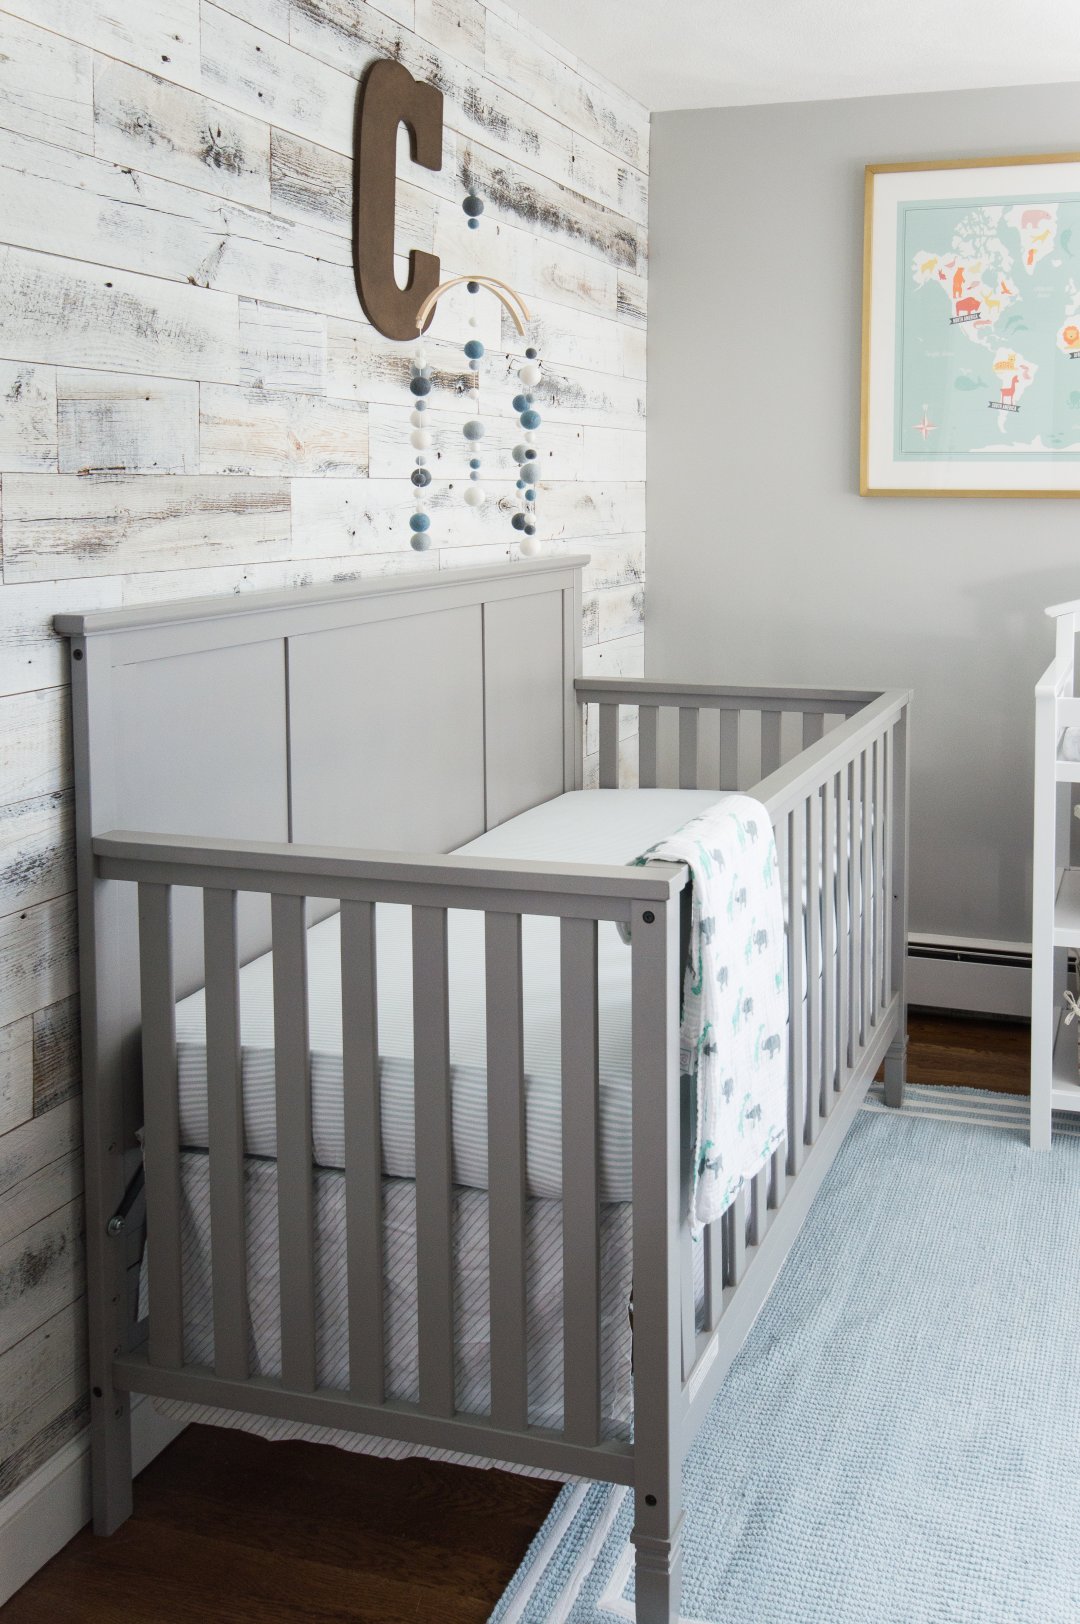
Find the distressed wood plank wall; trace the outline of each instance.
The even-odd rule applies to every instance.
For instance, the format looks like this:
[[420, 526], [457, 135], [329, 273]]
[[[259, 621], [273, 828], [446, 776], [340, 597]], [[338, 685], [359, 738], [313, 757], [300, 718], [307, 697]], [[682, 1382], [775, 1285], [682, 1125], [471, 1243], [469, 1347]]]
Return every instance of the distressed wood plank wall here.
[[[0, 0], [0, 770], [0, 1497], [16, 1486], [85, 1423], [71, 753], [63, 649], [49, 629], [53, 613], [419, 568], [465, 566], [510, 558], [512, 365], [523, 347], [496, 304], [459, 293], [443, 302], [430, 338], [439, 386], [433, 405], [433, 553], [409, 549], [408, 352], [371, 330], [356, 301], [350, 261], [351, 145], [357, 82], [372, 59], [389, 54], [445, 92], [445, 167], [436, 175], [400, 159], [398, 244], [438, 251], [445, 277], [478, 268], [509, 280], [534, 308], [545, 363], [540, 531], [548, 548], [591, 551], [582, 628], [587, 673], [640, 674], [643, 654], [646, 257], [648, 121], [643, 109], [494, 0], [123, 0]], [[474, 307], [489, 351], [482, 403], [489, 502], [478, 514], [460, 500], [467, 476], [461, 346]], [[481, 231], [469, 233], [459, 203], [469, 185], [488, 200]]]

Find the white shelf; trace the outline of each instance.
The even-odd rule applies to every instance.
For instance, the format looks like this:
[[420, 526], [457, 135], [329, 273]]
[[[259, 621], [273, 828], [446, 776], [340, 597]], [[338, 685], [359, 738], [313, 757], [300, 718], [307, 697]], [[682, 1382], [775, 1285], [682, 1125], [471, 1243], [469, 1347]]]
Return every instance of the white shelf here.
[[1066, 868], [1062, 872], [1055, 903], [1054, 918], [1054, 946], [1080, 949], [1080, 869]]
[[1059, 1017], [1053, 1052], [1052, 1079], [1052, 1109], [1080, 1113], [1080, 1072], [1078, 1068], [1076, 1023], [1066, 1026], [1063, 1019]]

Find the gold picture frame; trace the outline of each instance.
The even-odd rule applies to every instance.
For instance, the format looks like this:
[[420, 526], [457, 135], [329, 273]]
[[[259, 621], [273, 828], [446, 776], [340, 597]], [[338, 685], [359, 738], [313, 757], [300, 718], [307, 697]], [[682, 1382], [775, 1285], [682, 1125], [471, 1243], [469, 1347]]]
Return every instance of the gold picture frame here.
[[[1046, 362], [1049, 328], [1045, 320], [1036, 338], [1041, 361], [1023, 359], [1017, 348], [999, 343], [995, 360], [987, 361], [992, 344], [1005, 333], [997, 325], [1006, 304], [1010, 329], [1021, 336], [1030, 329], [1018, 319], [1024, 290], [1001, 278], [1010, 299], [984, 292], [982, 281], [970, 283], [963, 303], [979, 309], [960, 315], [955, 279], [947, 286], [954, 310], [944, 330], [951, 349], [929, 352], [943, 375], [960, 353], [959, 344], [973, 339], [974, 386], [959, 372], [953, 384], [973, 393], [988, 372], [990, 392], [999, 387], [1001, 445], [946, 450], [907, 449], [906, 436], [918, 432], [925, 448], [931, 434], [943, 429], [959, 442], [978, 420], [967, 403], [942, 396], [939, 425], [924, 405], [921, 422], [906, 426], [904, 396], [914, 364], [916, 338], [908, 333], [900, 300], [910, 266], [903, 256], [911, 221], [949, 223], [951, 210], [963, 226], [974, 211], [1000, 209], [1008, 240], [998, 239], [998, 266], [1008, 261], [1014, 237], [1023, 268], [1032, 274], [1045, 264], [1039, 285], [1053, 273], [1063, 292], [1069, 269], [1051, 260], [1069, 228], [1061, 226], [1063, 208], [1080, 223], [1080, 152], [867, 165], [865, 169], [860, 437], [860, 494], [865, 496], [1080, 497], [1080, 405], [1069, 447], [1044, 443], [1039, 432], [1029, 444], [1006, 439], [1006, 409], [1010, 421], [1018, 417], [1017, 389], [1034, 387], [1035, 375]], [[1034, 261], [1025, 266], [1027, 240], [1035, 231], [1006, 222], [1013, 211], [1023, 217], [1040, 211], [1054, 226]], [[1080, 229], [1076, 256], [1077, 326], [1080, 330]], [[1070, 324], [1062, 298], [1057, 345]], [[1074, 185], [1067, 185], [1060, 166], [1075, 166]], [[1015, 171], [1026, 168], [1028, 185], [1015, 185]], [[1028, 368], [1023, 378], [1011, 371], [1010, 362]], [[973, 462], [981, 469], [978, 484], [969, 478]], [[932, 307], [929, 301], [917, 308], [921, 322]], [[931, 467], [937, 477], [929, 484], [919, 481]], [[957, 188], [947, 186], [950, 172], [958, 176]], [[906, 188], [904, 177], [924, 177]], [[1047, 308], [1051, 326], [1059, 310]], [[1080, 365], [1075, 393], [1080, 402]], [[962, 340], [955, 329], [969, 327]]]

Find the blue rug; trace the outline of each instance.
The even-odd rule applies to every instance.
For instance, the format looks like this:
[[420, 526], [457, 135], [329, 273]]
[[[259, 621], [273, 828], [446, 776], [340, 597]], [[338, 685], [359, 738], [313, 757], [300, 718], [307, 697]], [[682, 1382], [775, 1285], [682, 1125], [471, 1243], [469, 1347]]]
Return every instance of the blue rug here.
[[[911, 1088], [903, 1112], [887, 1112], [872, 1095], [848, 1136], [787, 1264], [720, 1393], [687, 1463], [683, 1618], [690, 1624], [1074, 1624], [1080, 1619], [1080, 1118], [1062, 1119], [1049, 1156], [1027, 1150], [1027, 1102], [968, 1090]], [[630, 1491], [567, 1485], [490, 1624], [602, 1624], [633, 1618]]]

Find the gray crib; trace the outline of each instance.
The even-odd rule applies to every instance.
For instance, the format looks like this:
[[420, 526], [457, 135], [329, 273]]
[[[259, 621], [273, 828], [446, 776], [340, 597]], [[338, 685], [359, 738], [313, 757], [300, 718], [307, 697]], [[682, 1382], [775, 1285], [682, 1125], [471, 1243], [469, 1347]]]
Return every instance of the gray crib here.
[[[909, 694], [730, 688], [580, 676], [581, 558], [561, 555], [485, 570], [447, 571], [57, 619], [70, 644], [75, 728], [95, 1529], [111, 1533], [131, 1512], [130, 1394], [145, 1393], [634, 1487], [638, 1624], [668, 1624], [679, 1615], [682, 1459], [786, 1256], [876, 1070], [885, 1062], [887, 1099], [900, 1103], [904, 1061]], [[687, 1114], [679, 1070], [681, 868], [594, 866], [444, 856], [448, 849], [582, 784], [584, 727], [598, 744], [600, 787], [658, 786], [749, 790], [768, 807], [787, 884], [791, 998], [789, 1130], [786, 1149], [704, 1238], [697, 1267], [687, 1220]], [[502, 1147], [487, 1171], [491, 1399], [485, 1414], [456, 1409], [447, 914], [460, 908], [484, 918], [488, 1143]], [[557, 918], [561, 951], [562, 1426], [529, 1422], [522, 917]], [[601, 1417], [597, 930], [602, 920], [631, 924], [633, 1437], [612, 1437]], [[405, 1401], [387, 1386], [375, 910], [387, 902], [412, 909], [417, 1395]], [[348, 1382], [330, 1388], [319, 1382], [307, 957], [309, 926], [340, 910]], [[240, 969], [272, 947], [281, 1374], [252, 1372], [246, 1318], [245, 1154], [240, 1023]], [[186, 1363], [176, 1001], [205, 986], [213, 1363]], [[128, 1217], [143, 1143], [150, 1314], [137, 1318], [140, 1242]]]

